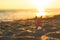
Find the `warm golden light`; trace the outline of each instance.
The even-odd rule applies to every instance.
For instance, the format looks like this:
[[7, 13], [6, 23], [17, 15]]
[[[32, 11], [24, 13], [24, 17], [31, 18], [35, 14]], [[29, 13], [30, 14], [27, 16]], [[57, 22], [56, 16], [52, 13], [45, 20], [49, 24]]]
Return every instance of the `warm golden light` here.
[[[41, 2], [39, 2], [40, 0], [37, 1], [33, 3], [38, 3], [36, 4], [36, 7], [38, 11], [38, 13], [36, 14], [36, 16], [44, 16], [48, 13], [45, 12], [45, 8], [52, 4], [51, 3], [53, 3], [53, 1], [52, 0], [42, 0]], [[39, 3], [39, 4], [38, 4]]]
[[[37, 16], [43, 16], [46, 17], [46, 16], [54, 16], [54, 15], [60, 15], [60, 0], [0, 0], [0, 10], [6, 10], [6, 12], [4, 12], [2, 11], [2, 12], [0, 12], [0, 17], [1, 19], [25, 19], [25, 18], [32, 18], [35, 17], [37, 15]], [[7, 12], [8, 10], [18, 10], [16, 12], [11, 12], [11, 13], [8, 12], [8, 13]], [[35, 10], [36, 9], [37, 11], [35, 11], [33, 12], [33, 11], [29, 11], [30, 9], [32, 10], [33, 9]], [[48, 12], [45, 12], [46, 10], [45, 9], [49, 9], [49, 10], [47, 10]], [[55, 12], [59, 10], [59, 12]], [[56, 11], [54, 11], [55, 9]], [[24, 11], [24, 10], [26, 10]], [[18, 12], [20, 12], [18, 13]], [[45, 16], [45, 15], [47, 15]], [[50, 9], [51, 9], [51, 10]], [[57, 10], [56, 9], [57, 9]], [[19, 10], [20, 10], [20, 11]], [[22, 10], [22, 11], [21, 11]], [[50, 10], [50, 11], [49, 11]], [[52, 10], [53, 10], [53, 11]], [[38, 11], [38, 12], [37, 11]], [[52, 12], [51, 11], [52, 11]], [[54, 11], [54, 12], [53, 12]]]
[[41, 13], [38, 13], [35, 15], [39, 17], [40, 16], [45, 16], [47, 14], [44, 12], [39, 12]]

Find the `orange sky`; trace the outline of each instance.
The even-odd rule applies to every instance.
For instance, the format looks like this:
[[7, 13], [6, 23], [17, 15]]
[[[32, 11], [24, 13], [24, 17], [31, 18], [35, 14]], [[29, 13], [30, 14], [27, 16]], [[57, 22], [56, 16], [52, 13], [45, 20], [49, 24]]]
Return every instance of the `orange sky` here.
[[[47, 15], [55, 15], [60, 14], [60, 12], [56, 12], [56, 10], [59, 10], [60, 11], [59, 7], [60, 9], [60, 0], [0, 0], [0, 10], [19, 10], [17, 9], [21, 10], [21, 9], [25, 10], [34, 9], [38, 10], [41, 9], [42, 11], [43, 8], [47, 8], [52, 11], [54, 11], [46, 14]], [[8, 18], [12, 18], [12, 16], [14, 16], [13, 19], [14, 17], [17, 18], [17, 17], [20, 18], [18, 17], [23, 18], [27, 18], [34, 17], [38, 12], [37, 13], [33, 12], [30, 10], [30, 12], [25, 13], [27, 12], [23, 13], [19, 13], [21, 12], [14, 14], [8, 14], [11, 16]], [[3, 17], [4, 15], [6, 19], [8, 16], [7, 14], [0, 14], [1, 17], [0, 18], [5, 18]], [[49, 2], [49, 3], [48, 4], [48, 2]]]

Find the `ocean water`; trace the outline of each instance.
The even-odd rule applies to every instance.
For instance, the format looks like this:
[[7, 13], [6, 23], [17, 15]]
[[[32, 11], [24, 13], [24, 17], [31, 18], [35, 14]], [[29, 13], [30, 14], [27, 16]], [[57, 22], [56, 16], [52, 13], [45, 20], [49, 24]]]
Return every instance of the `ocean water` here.
[[30, 18], [34, 17], [36, 13], [27, 11], [28, 12], [24, 11], [0, 11], [0, 20], [9, 20], [7, 19], [12, 20], [21, 19]]
[[[0, 10], [0, 20], [12, 20], [25, 19], [30, 18], [34, 18], [38, 12], [36, 12], [29, 10], [31, 11], [27, 10], [29, 11], [23, 10]], [[46, 12], [46, 15], [50, 16], [53, 15], [60, 15], [60, 11], [58, 12], [50, 11], [52, 12]], [[52, 10], [52, 9], [51, 8], [51, 10]]]

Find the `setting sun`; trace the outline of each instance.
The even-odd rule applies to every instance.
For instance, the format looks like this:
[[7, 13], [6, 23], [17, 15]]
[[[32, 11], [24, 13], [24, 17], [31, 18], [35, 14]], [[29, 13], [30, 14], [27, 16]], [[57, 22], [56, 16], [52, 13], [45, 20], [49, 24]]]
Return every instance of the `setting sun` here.
[[48, 13], [43, 12], [39, 12], [41, 13], [37, 13], [36, 16], [40, 17], [38, 16], [44, 16]]
[[[54, 15], [60, 15], [60, 0], [0, 0], [0, 19], [25, 19], [25, 18], [34, 18], [35, 16], [43, 16], [43, 17], [46, 17], [46, 16], [54, 16]], [[32, 10], [36, 10], [36, 11], [32, 11]], [[46, 9], [48, 9], [47, 11]], [[57, 10], [59, 10], [59, 12]], [[14, 10], [16, 10], [14, 11]], [[15, 11], [17, 11], [15, 12]], [[8, 16], [10, 16], [8, 17]], [[50, 10], [50, 11], [49, 11]], [[56, 10], [56, 11], [55, 11]], [[8, 12], [9, 11], [9, 12]]]
[[51, 0], [41, 0], [43, 1], [38, 0], [36, 1], [34, 0], [33, 4], [34, 2], [36, 7], [36, 8], [38, 11], [36, 15], [37, 16], [44, 16], [48, 13], [45, 12], [45, 8], [49, 6], [50, 5], [52, 5], [50, 4], [54, 2]]

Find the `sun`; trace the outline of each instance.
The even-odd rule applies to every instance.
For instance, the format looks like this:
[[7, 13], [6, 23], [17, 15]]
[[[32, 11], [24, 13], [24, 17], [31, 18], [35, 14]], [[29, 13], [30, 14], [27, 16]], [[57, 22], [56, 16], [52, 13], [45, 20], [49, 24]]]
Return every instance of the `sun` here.
[[53, 1], [51, 0], [34, 0], [30, 2], [35, 5], [35, 6], [38, 11], [36, 14], [36, 16], [44, 16], [48, 13], [46, 11], [45, 13], [45, 8], [51, 5], [52, 2], [53, 4]]
[[30, 4], [35, 7], [38, 11], [35, 15], [36, 16], [44, 16], [48, 14], [49, 13], [45, 12], [45, 9], [49, 7], [50, 7], [51, 4], [53, 4], [54, 0], [29, 0]]
[[40, 12], [35, 15], [39, 17], [40, 16], [44, 16], [45, 15], [44, 12]]
[[37, 17], [44, 16], [47, 14], [44, 9], [44, 7], [38, 8], [40, 7], [37, 8], [38, 12], [36, 14]]
[[43, 16], [46, 16], [47, 14], [47, 12], [41, 11], [37, 13], [36, 14], [37, 17]]

